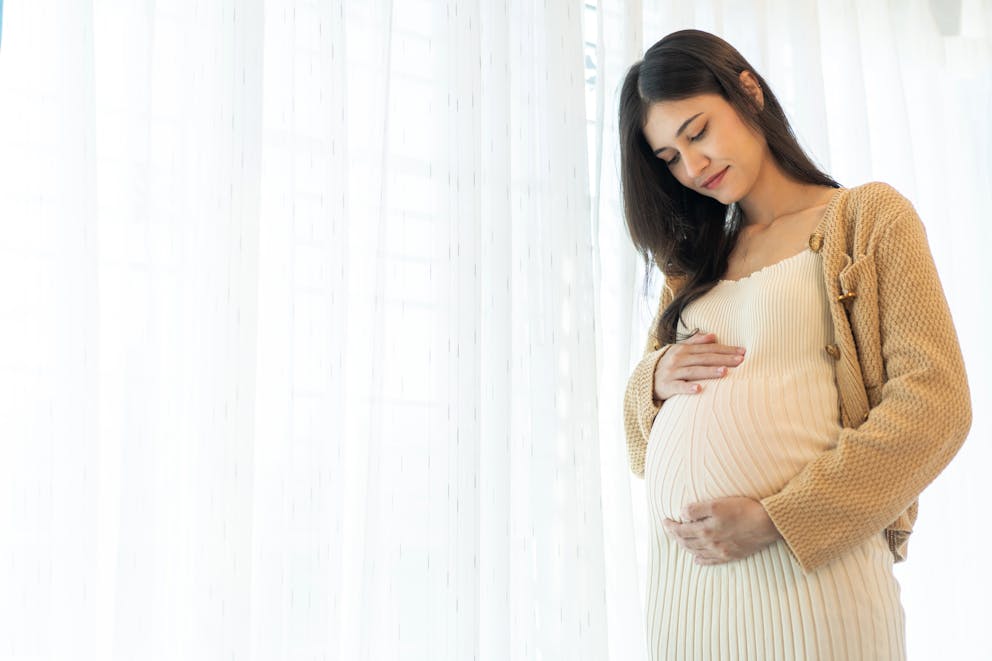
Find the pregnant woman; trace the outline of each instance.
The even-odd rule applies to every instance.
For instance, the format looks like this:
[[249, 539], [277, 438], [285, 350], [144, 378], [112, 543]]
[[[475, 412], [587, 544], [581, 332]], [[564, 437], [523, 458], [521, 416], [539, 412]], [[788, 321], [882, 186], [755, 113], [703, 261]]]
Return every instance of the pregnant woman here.
[[646, 620], [650, 659], [884, 660], [905, 658], [904, 614], [892, 564], [904, 559], [921, 492], [943, 470], [963, 443], [971, 424], [970, 394], [958, 340], [921, 221], [912, 204], [890, 185], [875, 181], [846, 189], [819, 170], [801, 149], [773, 92], [742, 56], [726, 42], [704, 31], [684, 30], [665, 36], [628, 70], [621, 92], [619, 119], [624, 210], [631, 238], [650, 268], [653, 261], [665, 277], [661, 300], [644, 353], [630, 378], [623, 404], [631, 470], [645, 481], [651, 525]]

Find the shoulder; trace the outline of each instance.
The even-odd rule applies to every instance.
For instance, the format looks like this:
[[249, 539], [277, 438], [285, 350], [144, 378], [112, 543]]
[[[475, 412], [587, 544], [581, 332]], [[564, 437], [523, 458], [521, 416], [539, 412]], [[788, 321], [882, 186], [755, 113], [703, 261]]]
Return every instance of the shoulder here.
[[889, 232], [894, 225], [923, 225], [912, 202], [892, 185], [881, 181], [872, 181], [847, 189], [844, 201], [841, 223], [849, 243], [858, 247], [859, 252], [865, 252], [876, 245], [882, 237]]
[[897, 189], [888, 183], [880, 181], [871, 181], [849, 189], [849, 207], [854, 212], [854, 216], [859, 219], [885, 223], [907, 215], [916, 216], [916, 211], [911, 201]]

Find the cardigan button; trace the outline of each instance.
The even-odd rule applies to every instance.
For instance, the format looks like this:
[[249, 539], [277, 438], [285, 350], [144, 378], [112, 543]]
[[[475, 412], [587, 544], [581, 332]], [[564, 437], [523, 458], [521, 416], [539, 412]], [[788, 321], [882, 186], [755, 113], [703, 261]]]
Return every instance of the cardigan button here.
[[817, 252], [821, 250], [823, 242], [823, 238], [822, 234], [816, 233], [812, 233], [809, 238], [809, 246], [812, 251]]
[[869, 416], [869, 412], [866, 411], [863, 417], [863, 421], [865, 421], [867, 420]]
[[653, 350], [658, 350], [660, 347], [660, 343], [656, 340], [655, 340], [652, 345], [653, 346]]
[[835, 344], [829, 344], [824, 347], [827, 353], [832, 356], [835, 360], [840, 358], [840, 352], [839, 347]]
[[852, 299], [856, 297], [857, 294], [854, 292], [845, 292], [838, 296], [837, 297], [837, 302], [845, 302]]

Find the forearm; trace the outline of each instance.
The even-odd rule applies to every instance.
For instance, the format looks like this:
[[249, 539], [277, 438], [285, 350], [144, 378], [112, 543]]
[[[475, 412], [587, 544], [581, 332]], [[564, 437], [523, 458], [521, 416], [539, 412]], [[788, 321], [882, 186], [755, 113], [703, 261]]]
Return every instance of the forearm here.
[[654, 396], [654, 374], [658, 361], [671, 345], [664, 345], [659, 349], [648, 352], [635, 367], [628, 381], [624, 399], [624, 419], [629, 463], [631, 471], [638, 477], [644, 477], [644, 461], [648, 441], [653, 423], [662, 405]]

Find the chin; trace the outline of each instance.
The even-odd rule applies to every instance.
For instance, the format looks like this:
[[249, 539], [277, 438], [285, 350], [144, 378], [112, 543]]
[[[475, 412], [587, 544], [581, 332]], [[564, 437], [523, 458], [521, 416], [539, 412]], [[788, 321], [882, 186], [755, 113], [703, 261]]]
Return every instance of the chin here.
[[727, 201], [727, 195], [725, 191], [719, 190], [714, 191], [707, 191], [707, 195], [712, 198], [724, 204], [728, 204], [731, 203]]

